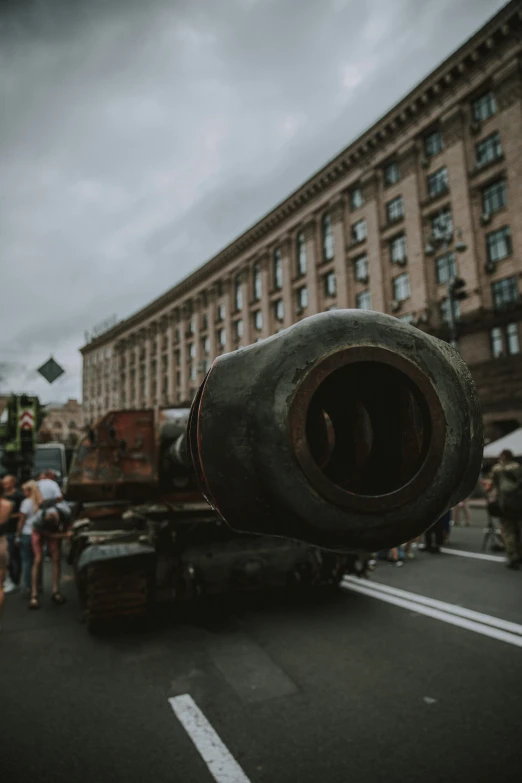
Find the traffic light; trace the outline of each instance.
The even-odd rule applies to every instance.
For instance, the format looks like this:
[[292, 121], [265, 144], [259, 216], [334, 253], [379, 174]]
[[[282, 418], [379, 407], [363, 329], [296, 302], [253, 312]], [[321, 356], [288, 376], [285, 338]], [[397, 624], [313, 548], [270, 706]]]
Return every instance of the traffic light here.
[[466, 285], [466, 281], [464, 279], [456, 277], [451, 284], [451, 292], [454, 300], [461, 301], [469, 297], [469, 293], [465, 289]]

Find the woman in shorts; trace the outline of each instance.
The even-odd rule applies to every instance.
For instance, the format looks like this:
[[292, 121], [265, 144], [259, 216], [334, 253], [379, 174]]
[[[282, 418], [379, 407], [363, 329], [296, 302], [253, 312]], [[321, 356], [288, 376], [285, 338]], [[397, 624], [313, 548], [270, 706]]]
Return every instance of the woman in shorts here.
[[8, 552], [6, 531], [7, 529], [6, 525], [14, 507], [13, 502], [8, 500], [4, 497], [4, 491], [2, 482], [0, 482], [0, 619], [2, 612], [5, 596], [3, 586], [6, 577], [8, 566]]
[[[28, 481], [23, 484], [22, 489], [25, 497], [20, 506], [18, 528], [18, 539], [20, 546], [22, 564], [23, 578], [26, 588], [30, 591], [31, 597], [29, 608], [39, 608], [38, 595], [38, 585], [40, 580], [38, 580], [36, 590], [33, 590], [34, 568], [34, 555], [32, 539], [34, 526], [34, 522], [37, 517], [40, 506], [43, 500], [42, 496], [36, 481]], [[32, 600], [36, 595], [36, 601]]]

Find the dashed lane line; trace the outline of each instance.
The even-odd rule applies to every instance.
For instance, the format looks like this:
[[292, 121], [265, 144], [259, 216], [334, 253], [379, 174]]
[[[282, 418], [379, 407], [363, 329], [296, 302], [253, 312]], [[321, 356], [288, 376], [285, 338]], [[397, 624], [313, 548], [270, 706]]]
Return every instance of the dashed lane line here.
[[189, 694], [183, 694], [175, 697], [169, 698], [169, 702], [174, 712], [206, 764], [212, 776], [217, 783], [250, 783], [249, 779], [244, 772]]
[[427, 605], [416, 600], [409, 600], [387, 592], [370, 588], [363, 582], [352, 582], [345, 579], [342, 583], [343, 588], [414, 612], [488, 637], [522, 648], [522, 636], [515, 633], [508, 632], [497, 627], [493, 627], [477, 621]]

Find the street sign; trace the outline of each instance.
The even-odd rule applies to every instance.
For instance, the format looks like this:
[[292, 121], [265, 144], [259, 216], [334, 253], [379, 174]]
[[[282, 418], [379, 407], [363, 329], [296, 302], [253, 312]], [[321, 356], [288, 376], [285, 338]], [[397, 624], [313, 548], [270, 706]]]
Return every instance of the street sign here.
[[19, 425], [21, 430], [32, 430], [34, 427], [34, 412], [30, 409], [25, 409], [20, 411], [19, 418]]
[[48, 361], [43, 364], [37, 371], [51, 384], [52, 383], [65, 372], [61, 366], [51, 357]]

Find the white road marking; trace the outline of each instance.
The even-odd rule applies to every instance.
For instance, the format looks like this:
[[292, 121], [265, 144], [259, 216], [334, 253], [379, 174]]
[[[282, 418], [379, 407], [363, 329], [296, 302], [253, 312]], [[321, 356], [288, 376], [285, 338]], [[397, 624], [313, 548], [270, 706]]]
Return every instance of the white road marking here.
[[174, 697], [168, 699], [174, 712], [205, 762], [216, 783], [250, 783], [250, 781], [192, 698], [188, 693]]
[[[522, 636], [522, 625], [463, 607], [397, 588], [371, 581], [366, 581], [362, 584], [367, 588], [392, 595], [443, 611], [505, 631]], [[354, 577], [346, 576], [342, 581], [351, 584], [361, 584], [361, 581]]]
[[502, 556], [472, 552], [464, 550], [454, 549], [443, 547], [441, 547], [441, 552], [448, 554], [471, 558], [474, 559], [486, 560], [486, 561], [506, 563], [506, 558]]
[[417, 601], [406, 600], [397, 596], [367, 588], [361, 583], [356, 584], [343, 581], [342, 586], [346, 589], [407, 609], [434, 619], [472, 631], [522, 648], [522, 636], [514, 634], [446, 612], [422, 604]]

